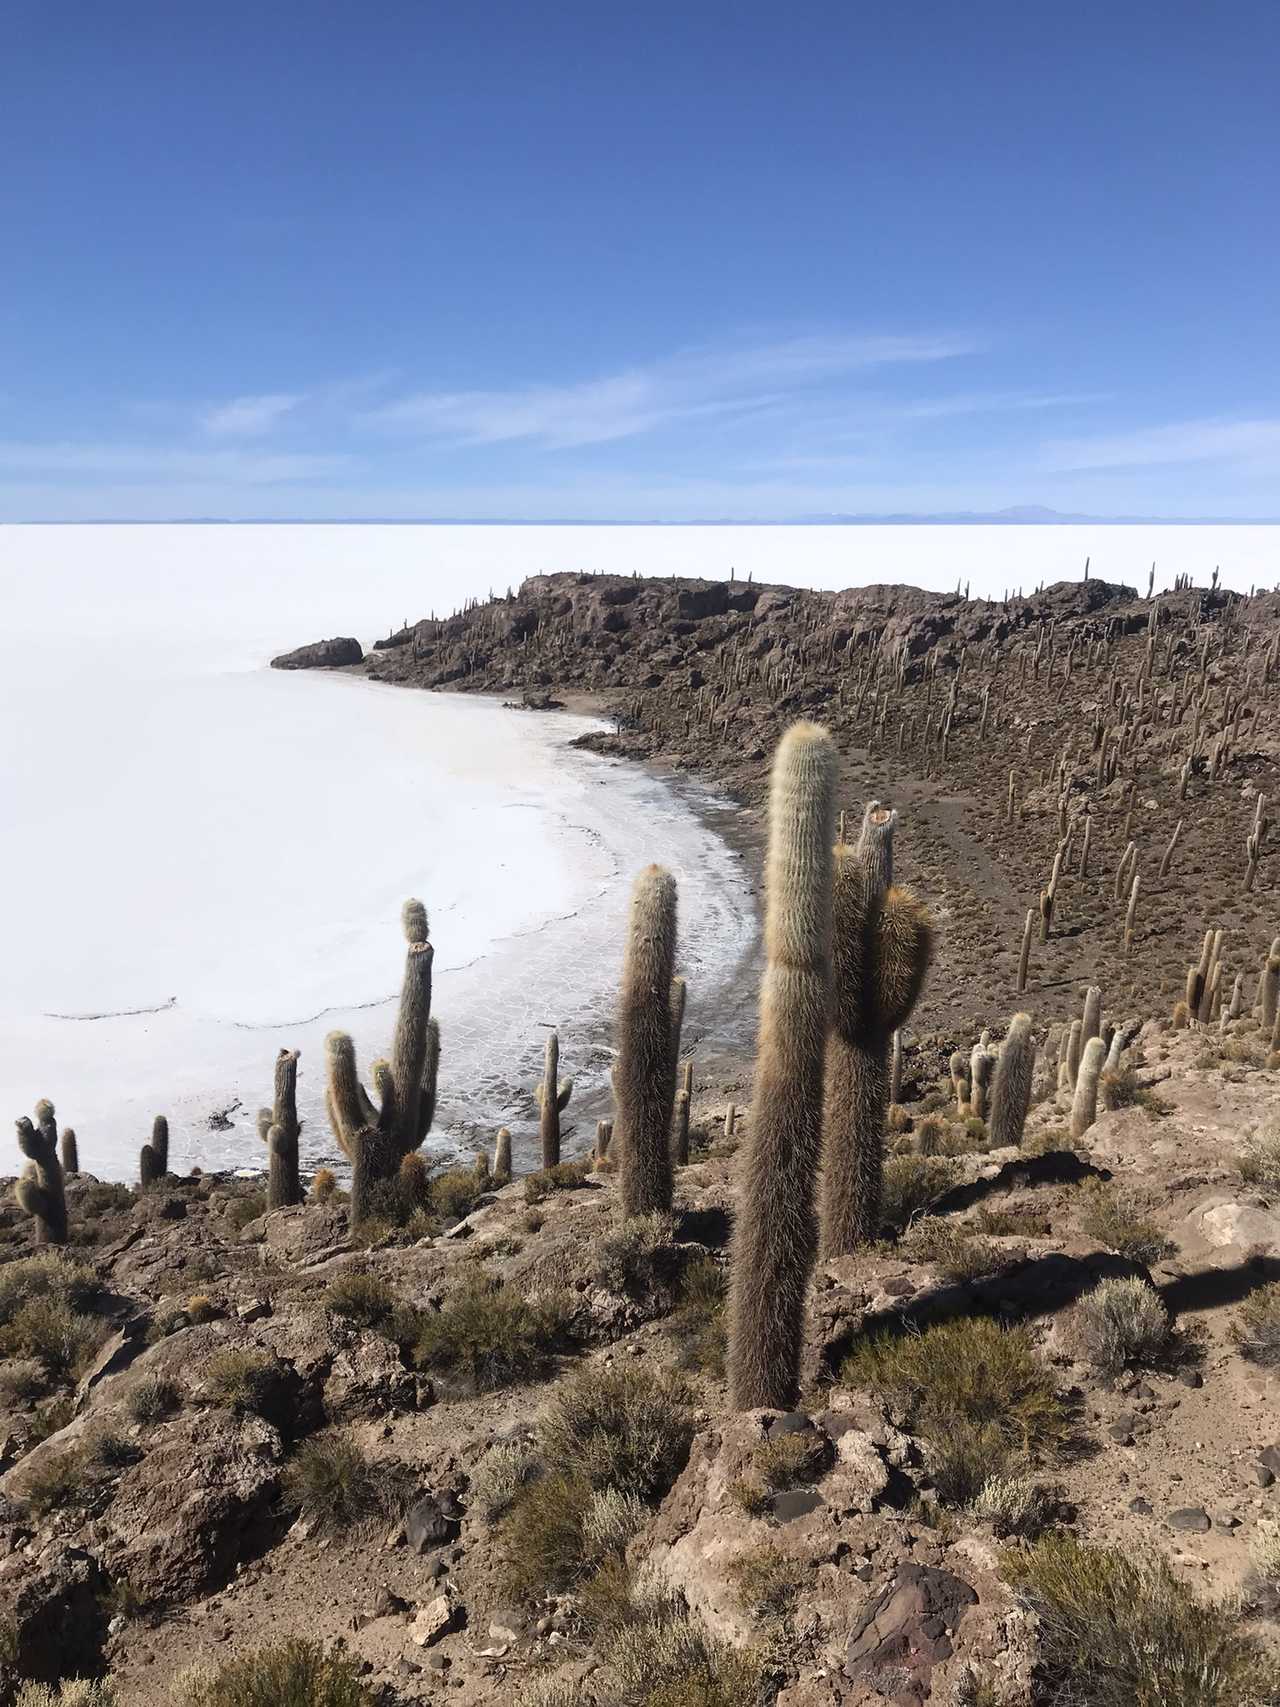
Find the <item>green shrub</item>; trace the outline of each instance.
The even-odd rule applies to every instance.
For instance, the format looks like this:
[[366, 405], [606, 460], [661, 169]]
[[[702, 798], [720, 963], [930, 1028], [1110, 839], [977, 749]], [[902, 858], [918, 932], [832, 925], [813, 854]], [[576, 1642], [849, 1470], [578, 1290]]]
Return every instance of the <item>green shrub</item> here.
[[291, 1638], [278, 1646], [261, 1648], [218, 1667], [198, 1665], [177, 1682], [173, 1696], [174, 1707], [373, 1707], [372, 1698], [360, 1682], [355, 1662], [338, 1653], [327, 1654], [320, 1643]]
[[32, 1299], [49, 1299], [79, 1313], [100, 1290], [93, 1270], [55, 1251], [46, 1251], [34, 1256], [0, 1265], [0, 1327], [10, 1324], [21, 1308]]
[[974, 1235], [964, 1225], [940, 1216], [925, 1216], [915, 1221], [906, 1232], [899, 1247], [913, 1262], [924, 1263], [936, 1268], [943, 1278], [951, 1282], [966, 1282], [995, 1272], [1007, 1265], [1009, 1259], [1001, 1249]]
[[1280, 1282], [1273, 1281], [1261, 1287], [1246, 1299], [1231, 1322], [1231, 1335], [1243, 1357], [1266, 1368], [1280, 1367]]
[[541, 1202], [554, 1192], [575, 1189], [583, 1185], [592, 1171], [591, 1162], [562, 1162], [552, 1167], [526, 1176], [524, 1183], [524, 1195], [526, 1203], [531, 1206]]
[[277, 1359], [267, 1353], [250, 1349], [230, 1348], [210, 1356], [204, 1371], [204, 1386], [212, 1402], [234, 1411], [247, 1412], [269, 1417], [280, 1403], [283, 1367]]
[[726, 1349], [724, 1312], [727, 1284], [725, 1273], [710, 1256], [704, 1255], [687, 1264], [680, 1278], [678, 1308], [668, 1324], [668, 1330], [677, 1347], [677, 1360], [681, 1368], [705, 1373], [718, 1379], [724, 1376]]
[[84, 1453], [74, 1447], [58, 1452], [42, 1453], [34, 1464], [27, 1466], [22, 1477], [20, 1496], [28, 1508], [37, 1515], [45, 1515], [68, 1504], [77, 1503], [88, 1496]]
[[1173, 1248], [1165, 1234], [1151, 1221], [1144, 1216], [1137, 1200], [1128, 1192], [1097, 1180], [1088, 1182], [1081, 1190], [1080, 1226], [1084, 1232], [1128, 1260], [1148, 1266], [1168, 1255]]
[[563, 1590], [579, 1582], [590, 1568], [583, 1525], [595, 1491], [581, 1474], [560, 1472], [533, 1481], [519, 1493], [501, 1525], [504, 1590], [517, 1598], [540, 1597], [552, 1590]]
[[1049, 1454], [1061, 1444], [1067, 1432], [1067, 1411], [1025, 1328], [1004, 1329], [986, 1318], [944, 1322], [919, 1333], [883, 1335], [863, 1341], [842, 1364], [838, 1377], [846, 1384], [871, 1389], [896, 1399], [912, 1429], [926, 1441], [930, 1468], [939, 1497], [947, 1504], [967, 1504], [992, 1477], [1004, 1474], [1021, 1459]]
[[684, 1465], [693, 1431], [687, 1392], [677, 1379], [652, 1375], [644, 1368], [587, 1367], [557, 1392], [539, 1426], [539, 1443], [547, 1463], [571, 1466], [594, 1489], [612, 1488], [651, 1501], [663, 1497]]
[[1164, 1304], [1152, 1287], [1139, 1277], [1125, 1276], [1105, 1279], [1079, 1300], [1069, 1325], [1069, 1336], [1080, 1355], [1104, 1373], [1113, 1377], [1127, 1367], [1150, 1365], [1165, 1351], [1170, 1335], [1170, 1323]]
[[618, 1295], [645, 1296], [667, 1290], [671, 1285], [678, 1261], [678, 1253], [673, 1249], [674, 1227], [670, 1214], [656, 1213], [628, 1219], [595, 1240], [591, 1254], [594, 1277], [599, 1285]]
[[1275, 1700], [1275, 1680], [1256, 1643], [1242, 1631], [1229, 1609], [1200, 1602], [1156, 1552], [1136, 1558], [1114, 1549], [1088, 1547], [1069, 1537], [1051, 1537], [1005, 1558], [1005, 1573], [1022, 1599], [1039, 1617], [1041, 1657], [1051, 1698], [1087, 1707], [1260, 1707]]
[[997, 1210], [980, 1207], [976, 1212], [972, 1225], [977, 1232], [992, 1236], [1013, 1236], [1038, 1237], [1050, 1234], [1052, 1229], [1050, 1220], [1044, 1212], [1032, 1207]]
[[324, 1294], [324, 1304], [328, 1310], [359, 1327], [376, 1328], [383, 1326], [394, 1310], [397, 1302], [394, 1292], [386, 1281], [372, 1274], [350, 1271], [335, 1278]]
[[126, 1402], [131, 1419], [140, 1424], [148, 1424], [162, 1420], [181, 1407], [184, 1392], [178, 1382], [159, 1372], [145, 1375], [133, 1384], [129, 1391]]
[[355, 1441], [344, 1433], [315, 1436], [303, 1443], [284, 1471], [284, 1503], [319, 1534], [337, 1534], [375, 1516], [385, 1509], [377, 1474]]
[[489, 1189], [488, 1181], [480, 1179], [473, 1168], [457, 1167], [432, 1177], [429, 1188], [431, 1207], [443, 1220], [454, 1221], [460, 1220], [470, 1213], [479, 1197]]
[[462, 1372], [476, 1390], [492, 1389], [527, 1379], [545, 1369], [555, 1352], [568, 1346], [568, 1311], [558, 1296], [530, 1302], [513, 1286], [472, 1275], [438, 1312], [422, 1315], [413, 1352], [414, 1360], [421, 1368]]
[[477, 1512], [489, 1523], [496, 1522], [508, 1512], [521, 1493], [539, 1474], [539, 1458], [532, 1445], [523, 1441], [499, 1442], [491, 1448], [480, 1462], [471, 1478], [468, 1493], [468, 1508]]
[[943, 1157], [907, 1155], [890, 1157], [885, 1161], [882, 1206], [882, 1223], [895, 1232], [901, 1232], [914, 1215], [929, 1205], [950, 1186], [954, 1178], [954, 1170], [949, 1160]]
[[761, 1698], [766, 1672], [761, 1658], [750, 1651], [743, 1652], [710, 1635], [677, 1597], [652, 1592], [633, 1601], [628, 1616], [620, 1619], [603, 1652], [607, 1663], [616, 1674], [625, 1697], [643, 1707], [747, 1707]]
[[737, 1556], [731, 1564], [728, 1572], [742, 1606], [755, 1616], [773, 1619], [783, 1618], [795, 1603], [803, 1578], [803, 1569], [796, 1560], [781, 1552], [776, 1546], [768, 1545]]
[[40, 1363], [50, 1383], [75, 1380], [89, 1367], [104, 1338], [104, 1326], [95, 1319], [79, 1312], [63, 1297], [47, 1293], [30, 1296], [18, 1306], [0, 1333], [0, 1355], [32, 1359]]

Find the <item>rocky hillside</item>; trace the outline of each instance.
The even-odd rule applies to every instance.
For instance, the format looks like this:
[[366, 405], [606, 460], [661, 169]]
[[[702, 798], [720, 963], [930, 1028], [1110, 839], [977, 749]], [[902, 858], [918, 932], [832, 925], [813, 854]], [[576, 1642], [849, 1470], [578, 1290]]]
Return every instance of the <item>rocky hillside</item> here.
[[[691, 1163], [678, 1170], [672, 1215], [623, 1222], [613, 1173], [576, 1164], [500, 1186], [468, 1171], [437, 1180], [430, 1212], [349, 1232], [344, 1196], [323, 1179], [307, 1204], [266, 1214], [251, 1181], [167, 1177], [140, 1193], [72, 1176], [67, 1250], [34, 1251], [30, 1220], [10, 1202], [0, 1218], [2, 1608], [6, 1677], [108, 1676], [118, 1703], [481, 1703], [809, 1707], [1056, 1702], [1069, 1674], [1079, 1702], [1207, 1702], [1246, 1707], [1280, 1699], [1271, 1620], [1280, 1602], [1280, 1076], [1253, 1017], [1218, 1030], [1147, 1021], [1093, 1126], [1073, 1141], [1050, 1050], [1043, 1054], [1021, 1147], [1001, 1150], [948, 1077], [892, 1112], [882, 1243], [817, 1266], [797, 1409], [732, 1413], [724, 1381], [724, 1282], [737, 1153], [751, 1133], [740, 1085], [696, 1092]], [[324, 1643], [332, 1671], [296, 1693], [235, 1694], [281, 1659], [285, 1638]], [[1097, 1625], [1082, 1657], [1078, 1621]]]

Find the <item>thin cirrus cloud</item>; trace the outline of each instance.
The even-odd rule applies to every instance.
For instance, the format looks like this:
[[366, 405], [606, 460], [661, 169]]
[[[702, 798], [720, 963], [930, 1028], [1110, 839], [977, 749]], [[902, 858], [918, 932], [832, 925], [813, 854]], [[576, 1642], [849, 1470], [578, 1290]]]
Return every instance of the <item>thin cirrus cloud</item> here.
[[971, 336], [914, 336], [806, 337], [726, 351], [692, 351], [588, 381], [510, 389], [419, 392], [365, 413], [362, 424], [476, 445], [523, 441], [553, 450], [635, 438], [669, 425], [702, 418], [744, 416], [775, 407], [798, 391], [834, 382], [859, 371], [888, 365], [930, 363], [975, 353], [983, 346]]
[[305, 393], [268, 393], [238, 397], [207, 411], [202, 417], [200, 423], [206, 433], [215, 438], [259, 437], [267, 434], [278, 426], [305, 401]]
[[23, 475], [51, 483], [77, 477], [103, 477], [127, 483], [182, 480], [235, 483], [256, 486], [287, 482], [323, 480], [347, 471], [351, 460], [344, 455], [262, 451], [181, 449], [113, 443], [0, 441], [0, 475]]
[[1280, 469], [1280, 419], [1261, 418], [1244, 420], [1202, 419], [1115, 434], [1048, 441], [1042, 448], [1043, 466], [1058, 473], [1214, 462], [1228, 462], [1264, 469]]

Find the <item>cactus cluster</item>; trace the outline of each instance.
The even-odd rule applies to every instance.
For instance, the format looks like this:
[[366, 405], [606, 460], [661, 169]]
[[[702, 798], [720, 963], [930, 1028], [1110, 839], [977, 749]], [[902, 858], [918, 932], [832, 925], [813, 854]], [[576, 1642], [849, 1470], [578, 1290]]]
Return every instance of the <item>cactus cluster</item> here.
[[299, 1204], [302, 1200], [298, 1152], [299, 1124], [296, 1105], [296, 1090], [299, 1052], [281, 1048], [275, 1064], [272, 1107], [259, 1109], [258, 1132], [268, 1149], [268, 1207], [272, 1210]]
[[140, 1153], [139, 1171], [141, 1187], [147, 1188], [162, 1180], [169, 1171], [169, 1130], [167, 1118], [161, 1114], [154, 1117], [151, 1140], [142, 1146]]
[[35, 1123], [25, 1116], [16, 1122], [19, 1147], [28, 1163], [15, 1188], [19, 1204], [36, 1222], [36, 1244], [66, 1244], [68, 1236], [68, 1222], [63, 1169], [59, 1154], [56, 1118], [53, 1103], [43, 1099], [35, 1105]]
[[409, 900], [403, 908], [402, 923], [408, 947], [391, 1057], [374, 1062], [369, 1072], [374, 1093], [371, 1097], [360, 1082], [353, 1040], [346, 1032], [334, 1031], [326, 1039], [326, 1106], [335, 1139], [352, 1164], [351, 1215], [353, 1223], [368, 1217], [376, 1184], [396, 1177], [405, 1157], [422, 1145], [434, 1116], [439, 1055], [439, 1029], [430, 1015], [433, 949], [429, 941], [427, 913], [419, 900]]

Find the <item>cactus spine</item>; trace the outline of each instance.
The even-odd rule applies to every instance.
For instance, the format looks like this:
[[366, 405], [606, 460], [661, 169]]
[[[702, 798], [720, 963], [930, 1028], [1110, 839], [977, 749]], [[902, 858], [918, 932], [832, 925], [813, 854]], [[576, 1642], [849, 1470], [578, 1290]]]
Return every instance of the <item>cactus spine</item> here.
[[154, 1119], [150, 1142], [142, 1146], [140, 1154], [140, 1183], [143, 1188], [149, 1187], [163, 1178], [168, 1172], [169, 1132], [167, 1118], [158, 1114]]
[[1101, 1038], [1092, 1037], [1085, 1046], [1080, 1059], [1070, 1117], [1070, 1133], [1073, 1138], [1079, 1138], [1090, 1128], [1096, 1119], [1099, 1078], [1106, 1050]]
[[374, 1062], [369, 1073], [377, 1101], [360, 1084], [353, 1041], [346, 1032], [334, 1031], [326, 1039], [326, 1106], [335, 1138], [353, 1165], [351, 1219], [353, 1224], [366, 1214], [374, 1182], [395, 1178], [403, 1157], [421, 1146], [434, 1117], [439, 1050], [438, 1026], [430, 1016], [433, 950], [428, 938], [428, 918], [421, 901], [409, 900], [402, 909], [402, 926], [408, 946], [391, 1058]]
[[540, 1115], [540, 1130], [542, 1165], [544, 1169], [557, 1165], [560, 1160], [560, 1114], [568, 1104], [573, 1090], [573, 1080], [558, 1081], [559, 1045], [558, 1034], [552, 1030], [545, 1047], [543, 1080], [534, 1088]]
[[36, 1244], [61, 1244], [67, 1243], [68, 1225], [63, 1173], [58, 1154], [56, 1119], [53, 1104], [43, 1099], [35, 1108], [37, 1125], [25, 1116], [16, 1122], [18, 1144], [28, 1163], [16, 1186], [18, 1204], [36, 1221]]
[[629, 1217], [669, 1210], [672, 1201], [671, 1140], [676, 1063], [672, 1048], [673, 1013], [672, 987], [677, 931], [677, 897], [674, 877], [658, 865], [651, 865], [639, 874], [633, 888], [618, 1014], [617, 1057], [613, 1076], [616, 1105], [615, 1125], [620, 1155], [620, 1202], [623, 1215]]
[[1020, 1145], [1031, 1096], [1035, 1056], [1031, 1016], [1025, 1012], [1014, 1015], [999, 1053], [992, 1083], [989, 1131], [992, 1148], [1013, 1147]]
[[729, 1381], [732, 1404], [740, 1410], [763, 1406], [790, 1409], [797, 1395], [807, 1289], [817, 1241], [812, 1196], [821, 1142], [824, 1069], [831, 981], [832, 853], [836, 753], [826, 730], [801, 722], [784, 733], [771, 774], [766, 872], [765, 969], [761, 984], [759, 1037], [749, 1135], [740, 1163], [729, 1304]]
[[281, 1048], [275, 1064], [272, 1108], [260, 1110], [258, 1118], [259, 1133], [264, 1135], [268, 1149], [268, 1208], [272, 1210], [301, 1203], [303, 1197], [299, 1175], [298, 1152], [299, 1125], [296, 1107], [296, 1089], [299, 1053]]

